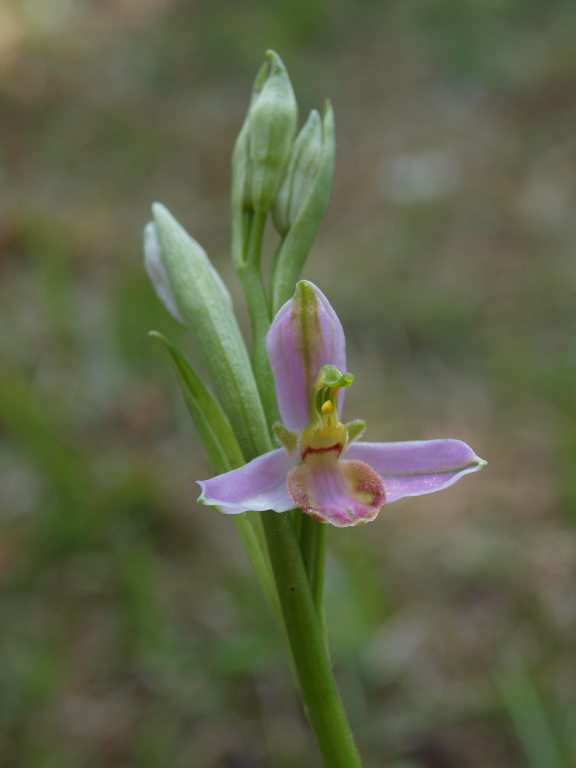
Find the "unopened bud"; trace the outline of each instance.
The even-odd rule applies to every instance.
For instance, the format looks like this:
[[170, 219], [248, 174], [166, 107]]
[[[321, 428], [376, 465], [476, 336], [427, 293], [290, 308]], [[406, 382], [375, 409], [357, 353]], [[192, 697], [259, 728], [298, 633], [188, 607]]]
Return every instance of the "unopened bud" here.
[[238, 137], [232, 157], [233, 183], [233, 204], [254, 213], [264, 214], [268, 212], [273, 202], [287, 166], [297, 124], [297, 106], [291, 83], [286, 70], [279, 56], [274, 51], [267, 51], [267, 60], [261, 68], [254, 83], [251, 101], [244, 124]]
[[287, 233], [305, 199], [319, 166], [323, 148], [322, 125], [319, 113], [313, 109], [293, 145], [287, 171], [274, 202], [272, 213], [274, 225], [279, 233], [283, 236]]
[[274, 223], [283, 238], [274, 258], [271, 282], [271, 297], [272, 311], [276, 312], [290, 297], [326, 212], [331, 193], [335, 156], [334, 116], [331, 106], [327, 101], [321, 122], [317, 113], [313, 111], [295, 142], [287, 174], [278, 195], [274, 210]]
[[184, 320], [178, 308], [171, 289], [165, 267], [162, 261], [160, 246], [155, 226], [153, 222], [149, 222], [144, 229], [144, 263], [146, 271], [156, 294], [171, 316], [181, 325], [185, 325]]
[[266, 423], [247, 350], [233, 310], [230, 295], [204, 250], [183, 228], [161, 204], [153, 204], [154, 225], [160, 248], [161, 259], [172, 295], [179, 311], [194, 339], [197, 350], [225, 411], [246, 455], [254, 457], [263, 451], [263, 439], [268, 443]]

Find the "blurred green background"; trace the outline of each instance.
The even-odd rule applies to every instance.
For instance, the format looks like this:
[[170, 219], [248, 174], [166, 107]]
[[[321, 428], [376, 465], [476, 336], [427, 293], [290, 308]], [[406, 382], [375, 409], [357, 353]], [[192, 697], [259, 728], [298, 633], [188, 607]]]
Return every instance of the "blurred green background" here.
[[309, 109], [333, 98], [339, 151], [332, 204], [304, 274], [327, 294], [344, 323], [355, 382], [347, 397], [346, 417], [368, 419], [371, 441], [455, 437], [468, 441], [490, 466], [442, 494], [397, 502], [363, 529], [330, 530], [326, 605], [336, 674], [368, 768], [567, 768], [576, 765], [576, 397], [576, 175], [576, 4], [571, 0], [276, 0], [25, 0], [0, 2], [0, 521], [0, 768], [309, 768], [320, 762], [293, 689], [282, 646], [230, 519], [197, 505], [195, 480], [210, 474], [163, 350], [145, 334], [152, 327], [189, 344], [155, 298], [141, 268], [141, 231], [153, 200], [163, 201], [206, 249], [230, 286], [245, 327], [247, 314], [229, 259], [229, 157], [248, 102], [252, 80], [268, 46], [280, 52], [292, 77], [303, 120]]

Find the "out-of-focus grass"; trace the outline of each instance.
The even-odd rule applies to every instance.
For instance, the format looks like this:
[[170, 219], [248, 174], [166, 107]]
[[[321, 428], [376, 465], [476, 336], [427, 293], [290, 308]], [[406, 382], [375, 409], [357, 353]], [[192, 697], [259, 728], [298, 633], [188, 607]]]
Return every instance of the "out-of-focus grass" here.
[[574, 91], [576, 14], [573, 2], [318, 2], [218, 2], [28, 0], [0, 5], [0, 426], [1, 533], [0, 538], [0, 765], [4, 768], [171, 766], [300, 768], [319, 764], [286, 670], [282, 646], [229, 520], [195, 504], [195, 479], [209, 473], [167, 362], [146, 333], [154, 327], [187, 347], [187, 339], [158, 306], [141, 268], [140, 239], [152, 199], [163, 200], [203, 244], [229, 283], [245, 324], [245, 310], [227, 256], [229, 155], [246, 106], [252, 78], [267, 46], [279, 49], [293, 78], [303, 113], [330, 95], [335, 105], [339, 143], [334, 200], [305, 274], [325, 290], [344, 322], [355, 383], [347, 397], [347, 414], [369, 420], [369, 440], [462, 437], [490, 462], [488, 469], [440, 495], [398, 502], [365, 529], [330, 533], [326, 604], [336, 672], [369, 766], [507, 768], [574, 763], [575, 588], [576, 328]]

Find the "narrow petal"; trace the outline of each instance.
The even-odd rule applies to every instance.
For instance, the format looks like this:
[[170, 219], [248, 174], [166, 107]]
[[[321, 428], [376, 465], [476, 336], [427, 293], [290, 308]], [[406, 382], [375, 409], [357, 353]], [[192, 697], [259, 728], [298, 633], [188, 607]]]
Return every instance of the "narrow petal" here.
[[[310, 398], [319, 370], [323, 365], [332, 364], [342, 371], [346, 371], [345, 338], [340, 321], [323, 293], [313, 284], [307, 281], [299, 281], [294, 297], [279, 310], [268, 333], [267, 340], [267, 350], [275, 380], [279, 407], [282, 422], [290, 430], [302, 431], [311, 419]], [[338, 400], [340, 410], [343, 397], [342, 391]]]
[[227, 514], [235, 514], [251, 510], [262, 511], [270, 509], [279, 512], [287, 511], [295, 506], [288, 492], [286, 482], [287, 474], [298, 459], [289, 456], [285, 449], [277, 449], [258, 457], [241, 467], [205, 481], [197, 481], [202, 490], [199, 502], [212, 506]]
[[452, 439], [439, 439], [437, 440], [388, 443], [353, 443], [345, 451], [346, 458], [357, 459], [365, 462], [375, 469], [383, 479], [386, 490], [386, 502], [390, 503], [404, 497], [421, 495], [444, 489], [452, 485], [464, 475], [481, 469], [486, 463], [476, 455], [468, 445], [461, 441]]
[[385, 490], [381, 478], [370, 466], [360, 461], [320, 461], [314, 462], [307, 462], [292, 469], [288, 476], [288, 488], [295, 504], [314, 519], [340, 527], [354, 526], [373, 520], [385, 503]]

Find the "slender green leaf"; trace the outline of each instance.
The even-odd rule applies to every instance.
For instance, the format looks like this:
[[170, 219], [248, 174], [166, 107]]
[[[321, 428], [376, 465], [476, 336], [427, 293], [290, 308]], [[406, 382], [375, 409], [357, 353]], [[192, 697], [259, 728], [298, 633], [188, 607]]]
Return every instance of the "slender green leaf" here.
[[[170, 355], [189, 411], [193, 419], [199, 435], [215, 473], [220, 474], [241, 466], [245, 463], [242, 452], [226, 416], [215, 398], [204, 381], [181, 351], [161, 333], [152, 330], [149, 335], [159, 340]], [[260, 514], [253, 512], [231, 515], [259, 579], [267, 601], [276, 619], [282, 624], [281, 613]]]
[[183, 353], [161, 333], [152, 330], [148, 335], [159, 340], [169, 353], [175, 368], [186, 403], [214, 471], [220, 474], [243, 465], [245, 461], [241, 449], [225, 414], [206, 384]]
[[537, 688], [528, 671], [519, 661], [512, 670], [507, 670], [496, 675], [496, 683], [503, 702], [511, 718], [531, 768], [568, 768], [568, 763], [564, 756], [561, 745], [552, 725], [552, 721]]

